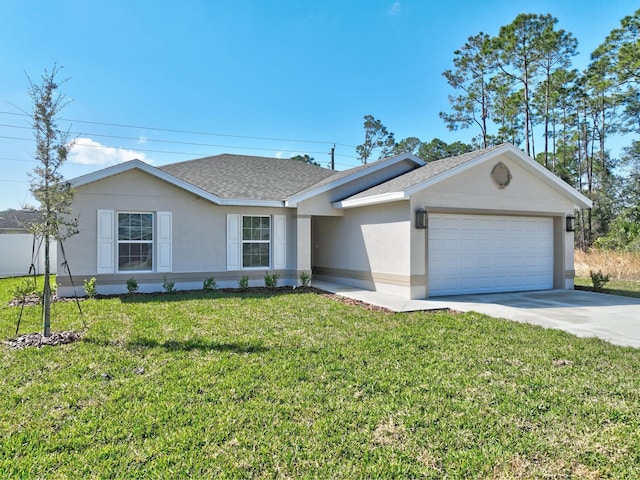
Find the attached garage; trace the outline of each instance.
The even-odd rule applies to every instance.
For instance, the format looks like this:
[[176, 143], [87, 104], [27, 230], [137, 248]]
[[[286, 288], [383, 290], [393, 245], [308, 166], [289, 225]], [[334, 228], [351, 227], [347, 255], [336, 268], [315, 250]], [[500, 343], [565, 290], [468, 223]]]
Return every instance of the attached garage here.
[[[571, 219], [576, 209], [590, 208], [591, 201], [512, 145], [504, 144], [483, 150], [432, 162], [334, 203], [333, 207], [342, 210], [342, 215], [330, 232], [345, 245], [359, 245], [357, 258], [350, 249], [341, 261], [319, 265], [317, 271], [332, 273], [353, 284], [381, 292], [415, 299], [449, 295], [573, 288], [575, 275], [573, 263], [574, 236]], [[379, 220], [382, 204], [394, 204], [398, 213], [396, 223], [387, 220], [383, 226]], [[321, 235], [315, 243], [319, 249], [328, 244]], [[393, 238], [398, 246], [389, 249], [388, 238]], [[316, 230], [322, 234], [324, 225], [319, 221]]]
[[428, 262], [429, 296], [551, 289], [553, 285], [553, 218], [514, 216], [445, 214], [431, 214], [429, 220]]

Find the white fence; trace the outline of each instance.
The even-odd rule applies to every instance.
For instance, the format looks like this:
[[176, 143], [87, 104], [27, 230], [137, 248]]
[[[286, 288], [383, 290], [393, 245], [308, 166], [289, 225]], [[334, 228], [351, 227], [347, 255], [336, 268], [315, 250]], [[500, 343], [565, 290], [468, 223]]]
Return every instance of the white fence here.
[[[33, 236], [30, 234], [20, 234], [22, 233], [8, 234], [0, 234], [0, 277], [19, 276], [27, 275], [32, 261]], [[44, 272], [44, 248], [42, 245], [37, 252], [33, 262], [36, 269], [36, 273], [40, 274]], [[50, 263], [51, 273], [56, 273], [57, 259], [57, 243], [53, 242], [50, 248]], [[38, 248], [38, 243], [36, 243], [36, 251]]]

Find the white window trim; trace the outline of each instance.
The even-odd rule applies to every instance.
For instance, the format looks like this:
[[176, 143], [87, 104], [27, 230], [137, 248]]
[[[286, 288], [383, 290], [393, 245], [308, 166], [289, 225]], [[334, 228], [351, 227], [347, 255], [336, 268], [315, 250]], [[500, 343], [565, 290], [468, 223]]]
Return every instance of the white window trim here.
[[[241, 257], [240, 266], [242, 270], [260, 270], [271, 269], [273, 262], [273, 247], [272, 243], [273, 233], [273, 215], [268, 215], [240, 214], [240, 253]], [[243, 220], [247, 217], [253, 218], [257, 217], [269, 219], [269, 240], [243, 240]], [[245, 244], [256, 244], [254, 243], [269, 244], [269, 266], [244, 267], [244, 257], [243, 253]]]
[[[156, 218], [157, 212], [143, 211], [116, 211], [115, 216], [115, 260], [116, 273], [123, 274], [146, 274], [156, 272], [157, 255], [156, 226]], [[153, 237], [150, 241], [146, 240], [121, 241], [119, 238], [118, 226], [119, 227], [119, 214], [137, 214], [141, 215], [148, 214], [152, 215], [152, 233]], [[152, 244], [152, 268], [148, 270], [120, 270], [119, 265], [120, 261], [119, 254], [119, 246], [121, 243], [132, 244]]]
[[[276, 215], [227, 213], [227, 219], [226, 223], [227, 229], [226, 242], [227, 262], [227, 271], [252, 271], [270, 269], [281, 270], [286, 269], [286, 215]], [[242, 218], [246, 216], [251, 217], [271, 217], [270, 231], [270, 263], [269, 267], [243, 267], [242, 246], [244, 242], [242, 239]]]

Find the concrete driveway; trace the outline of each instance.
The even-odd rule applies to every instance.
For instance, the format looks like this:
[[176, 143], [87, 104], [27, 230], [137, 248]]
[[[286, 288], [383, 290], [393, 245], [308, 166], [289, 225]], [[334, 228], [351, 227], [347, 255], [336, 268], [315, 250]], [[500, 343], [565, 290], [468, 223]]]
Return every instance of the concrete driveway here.
[[552, 290], [544, 291], [438, 297], [436, 302], [458, 311], [474, 311], [492, 316], [562, 330], [583, 337], [596, 337], [618, 345], [636, 347], [640, 347], [640, 299], [578, 290]]
[[334, 293], [399, 312], [446, 309], [461, 311], [474, 311], [495, 317], [562, 330], [583, 337], [596, 337], [618, 345], [640, 348], [640, 299], [578, 290], [558, 290], [437, 297], [425, 300], [410, 300], [396, 296], [328, 282], [314, 281], [313, 285]]

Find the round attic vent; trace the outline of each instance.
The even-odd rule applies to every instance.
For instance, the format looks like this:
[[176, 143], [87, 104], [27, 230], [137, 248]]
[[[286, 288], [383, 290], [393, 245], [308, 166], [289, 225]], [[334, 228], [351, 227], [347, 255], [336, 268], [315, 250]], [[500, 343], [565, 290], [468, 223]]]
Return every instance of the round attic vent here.
[[512, 176], [507, 166], [500, 162], [493, 167], [491, 173], [491, 177], [494, 182], [500, 189], [504, 189], [510, 182], [512, 178]]

